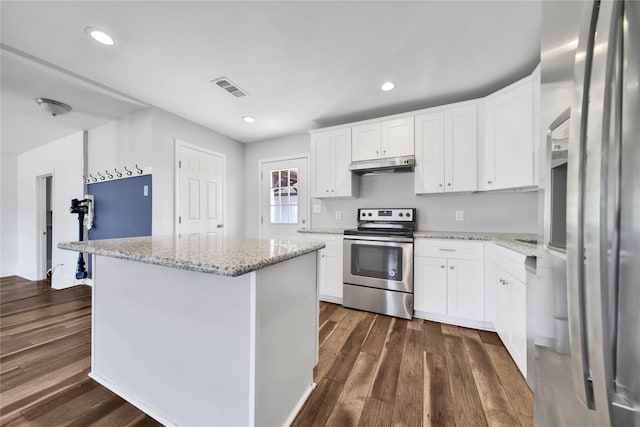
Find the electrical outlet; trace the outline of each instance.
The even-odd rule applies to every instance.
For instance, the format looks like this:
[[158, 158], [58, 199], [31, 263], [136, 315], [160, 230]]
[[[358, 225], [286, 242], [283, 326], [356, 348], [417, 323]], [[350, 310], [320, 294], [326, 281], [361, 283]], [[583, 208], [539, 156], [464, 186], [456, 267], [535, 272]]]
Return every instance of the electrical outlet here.
[[335, 214], [336, 218], [336, 220], [341, 220], [342, 218], [342, 212], [341, 210], [337, 210]]
[[322, 211], [322, 205], [320, 204], [313, 204], [312, 208], [312, 212], [315, 214], [320, 214]]
[[148, 195], [148, 185], [144, 185], [143, 190], [143, 196], [147, 197]]
[[464, 221], [464, 211], [462, 210], [456, 210], [455, 213], [455, 217], [456, 221]]

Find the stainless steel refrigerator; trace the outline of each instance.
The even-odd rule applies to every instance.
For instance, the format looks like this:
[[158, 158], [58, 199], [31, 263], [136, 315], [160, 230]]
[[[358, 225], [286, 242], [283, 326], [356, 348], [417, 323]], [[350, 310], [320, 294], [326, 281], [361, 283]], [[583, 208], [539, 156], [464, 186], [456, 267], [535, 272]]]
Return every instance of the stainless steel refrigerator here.
[[535, 340], [534, 424], [540, 426], [640, 426], [640, 1], [542, 1], [542, 33], [540, 113], [546, 140], [540, 154], [538, 284], [535, 294], [533, 319]]

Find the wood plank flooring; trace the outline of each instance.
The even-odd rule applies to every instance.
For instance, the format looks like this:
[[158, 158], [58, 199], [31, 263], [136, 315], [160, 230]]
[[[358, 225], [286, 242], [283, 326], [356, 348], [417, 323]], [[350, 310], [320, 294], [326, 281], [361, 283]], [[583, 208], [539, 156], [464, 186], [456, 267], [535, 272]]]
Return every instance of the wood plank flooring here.
[[533, 424], [533, 396], [524, 379], [496, 334], [416, 319], [409, 321], [346, 309], [336, 304], [320, 303], [320, 360], [313, 374], [317, 385], [293, 423], [294, 427], [325, 426], [529, 426]]
[[[313, 373], [317, 386], [294, 421], [293, 426], [532, 426], [532, 395], [520, 373], [496, 334], [416, 319], [409, 321], [346, 309], [336, 304], [320, 303], [320, 360]], [[0, 279], [0, 426], [156, 426], [160, 424], [86, 376], [90, 368], [91, 289], [85, 285], [58, 291], [52, 290], [48, 281], [32, 282], [13, 276]]]

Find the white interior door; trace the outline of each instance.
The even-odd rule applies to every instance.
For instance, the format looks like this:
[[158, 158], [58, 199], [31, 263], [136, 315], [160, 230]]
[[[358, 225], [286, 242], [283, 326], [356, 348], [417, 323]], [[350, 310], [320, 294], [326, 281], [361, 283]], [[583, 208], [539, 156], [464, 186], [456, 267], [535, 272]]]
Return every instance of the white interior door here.
[[301, 157], [292, 159], [262, 162], [261, 167], [261, 234], [262, 238], [279, 237], [295, 237], [298, 229], [307, 226], [308, 220], [309, 195], [308, 186], [308, 157]]
[[178, 234], [199, 233], [215, 234], [223, 231], [224, 224], [223, 219], [224, 208], [223, 185], [225, 161], [224, 156], [199, 149], [177, 141], [177, 158], [178, 162], [177, 173], [178, 192], [177, 203], [177, 224], [176, 229]]

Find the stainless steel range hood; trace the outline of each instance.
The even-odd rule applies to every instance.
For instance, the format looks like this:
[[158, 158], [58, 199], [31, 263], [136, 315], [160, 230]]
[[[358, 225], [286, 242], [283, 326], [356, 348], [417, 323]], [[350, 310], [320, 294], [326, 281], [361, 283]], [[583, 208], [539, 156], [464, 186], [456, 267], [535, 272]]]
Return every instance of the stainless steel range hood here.
[[352, 162], [349, 167], [349, 170], [358, 175], [364, 175], [390, 173], [409, 172], [414, 171], [415, 163], [415, 156], [411, 155], [412, 156], [406, 156], [369, 160], [365, 160]]

